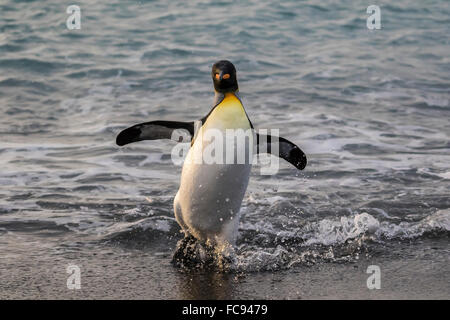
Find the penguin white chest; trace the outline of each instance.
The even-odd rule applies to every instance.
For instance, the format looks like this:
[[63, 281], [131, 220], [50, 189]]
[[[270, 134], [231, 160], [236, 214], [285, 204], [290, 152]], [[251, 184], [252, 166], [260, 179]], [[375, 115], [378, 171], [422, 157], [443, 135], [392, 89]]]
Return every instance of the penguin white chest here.
[[[230, 139], [230, 134], [240, 129], [241, 133], [247, 130], [251, 133], [250, 123], [239, 99], [232, 94], [227, 94], [222, 102], [211, 113], [195, 138], [194, 142], [187, 155], [182, 171], [180, 187], [174, 202], [176, 219], [184, 230], [199, 239], [217, 242], [224, 241], [234, 243], [239, 220], [239, 210], [248, 184], [251, 168], [251, 150], [253, 146], [253, 137], [248, 134], [248, 140], [243, 143], [237, 139]], [[241, 153], [247, 156], [243, 162], [239, 161]], [[232, 157], [226, 154], [233, 151]]]

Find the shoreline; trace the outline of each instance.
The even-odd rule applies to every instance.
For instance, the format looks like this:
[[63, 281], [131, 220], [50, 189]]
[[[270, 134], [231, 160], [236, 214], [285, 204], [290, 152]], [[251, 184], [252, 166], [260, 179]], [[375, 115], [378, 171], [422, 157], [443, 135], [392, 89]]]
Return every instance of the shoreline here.
[[[404, 243], [391, 244], [389, 253], [373, 253], [372, 257], [362, 258], [355, 262], [337, 263], [318, 263], [311, 266], [301, 266], [285, 270], [269, 272], [239, 273], [223, 274], [203, 271], [193, 272], [183, 272], [170, 264], [170, 254], [163, 255], [147, 250], [129, 250], [119, 247], [84, 247], [72, 257], [55, 256], [51, 260], [46, 252], [36, 253], [35, 263], [27, 266], [27, 260], [6, 261], [0, 271], [0, 299], [146, 299], [165, 300], [182, 299], [193, 300], [217, 299], [221, 300], [260, 299], [268, 300], [301, 299], [447, 299], [450, 293], [448, 255], [448, 241], [445, 237], [438, 239], [421, 239], [412, 244]], [[79, 262], [82, 273], [80, 290], [68, 290], [66, 284], [68, 275], [64, 269], [67, 264], [75, 260]], [[371, 274], [366, 273], [368, 265], [379, 265], [381, 270], [381, 289], [367, 289], [367, 279]]]

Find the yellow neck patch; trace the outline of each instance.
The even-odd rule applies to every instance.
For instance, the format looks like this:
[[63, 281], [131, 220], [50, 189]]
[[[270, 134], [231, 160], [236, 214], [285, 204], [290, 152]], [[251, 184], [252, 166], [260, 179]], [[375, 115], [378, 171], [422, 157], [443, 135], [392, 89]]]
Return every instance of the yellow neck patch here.
[[207, 128], [228, 129], [236, 129], [240, 128], [245, 129], [250, 129], [250, 124], [246, 114], [243, 106], [238, 98], [232, 93], [226, 93], [225, 97], [221, 103], [217, 106], [209, 116], [204, 126], [206, 130]]

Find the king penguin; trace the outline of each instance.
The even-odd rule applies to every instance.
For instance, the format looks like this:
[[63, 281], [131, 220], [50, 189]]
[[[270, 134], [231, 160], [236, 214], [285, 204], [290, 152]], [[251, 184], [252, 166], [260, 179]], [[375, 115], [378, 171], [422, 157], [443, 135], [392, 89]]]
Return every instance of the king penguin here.
[[[254, 128], [246, 112], [239, 96], [236, 69], [232, 63], [226, 60], [220, 60], [213, 65], [211, 74], [215, 92], [215, 97], [213, 106], [209, 113], [198, 121], [169, 121], [159, 120], [138, 124], [121, 131], [116, 139], [116, 143], [121, 146], [134, 142], [145, 140], [166, 139], [174, 139], [174, 130], [183, 130], [190, 136], [191, 144], [183, 164], [179, 189], [174, 199], [174, 211], [176, 220], [185, 234], [185, 238], [179, 242], [177, 251], [174, 256], [174, 261], [187, 254], [186, 246], [193, 241], [198, 241], [219, 252], [223, 252], [234, 245], [236, 241], [240, 215], [240, 207], [248, 185], [252, 165], [251, 150], [256, 150], [257, 153], [269, 153], [284, 159], [301, 171], [305, 168], [307, 161], [304, 152], [297, 146], [288, 140], [281, 137], [264, 136], [255, 132]], [[233, 140], [231, 149], [238, 154], [243, 152], [246, 156], [243, 162], [231, 161], [224, 161], [213, 163], [196, 160], [202, 158], [211, 142], [209, 131], [225, 135], [229, 129], [253, 132], [244, 144], [238, 144]], [[277, 142], [277, 147], [273, 146]]]

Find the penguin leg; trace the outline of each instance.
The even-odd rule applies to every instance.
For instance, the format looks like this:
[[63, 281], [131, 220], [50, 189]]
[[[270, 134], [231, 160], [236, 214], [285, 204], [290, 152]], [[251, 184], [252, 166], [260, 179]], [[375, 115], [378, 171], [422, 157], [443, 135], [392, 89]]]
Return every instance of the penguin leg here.
[[186, 261], [191, 254], [192, 252], [192, 245], [194, 245], [197, 240], [192, 236], [190, 235], [185, 235], [185, 237], [177, 242], [176, 248], [171, 262], [177, 266], [184, 266]]
[[198, 240], [191, 235], [187, 234], [184, 238], [178, 241], [176, 249], [171, 262], [177, 267], [184, 269], [191, 269], [214, 270], [222, 272], [228, 272], [235, 263], [234, 255], [234, 251], [231, 245], [225, 246], [222, 245], [218, 246], [207, 241]]
[[235, 263], [235, 253], [232, 245], [228, 243], [225, 243], [221, 245], [216, 247], [215, 246], [214, 259], [214, 267], [219, 270], [223, 272], [228, 272]]
[[184, 238], [178, 241], [175, 252], [172, 258], [172, 263], [176, 266], [181, 268], [192, 269], [206, 269], [213, 265], [214, 266], [215, 248], [205, 242], [199, 240], [187, 233]]

